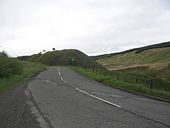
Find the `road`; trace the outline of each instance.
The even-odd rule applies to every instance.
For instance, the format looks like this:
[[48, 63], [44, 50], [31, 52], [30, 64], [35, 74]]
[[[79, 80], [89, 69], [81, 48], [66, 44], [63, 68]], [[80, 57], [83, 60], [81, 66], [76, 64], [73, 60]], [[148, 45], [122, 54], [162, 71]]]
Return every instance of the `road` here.
[[170, 104], [141, 96], [129, 93], [121, 90], [110, 87], [89, 79], [75, 72], [70, 69], [63, 67], [52, 67], [37, 76], [31, 81], [30, 80], [29, 85], [25, 92], [25, 94], [31, 99], [27, 102], [31, 107], [32, 113], [36, 116], [37, 120], [42, 128], [114, 128], [112, 127], [119, 128], [166, 128], [170, 127]]

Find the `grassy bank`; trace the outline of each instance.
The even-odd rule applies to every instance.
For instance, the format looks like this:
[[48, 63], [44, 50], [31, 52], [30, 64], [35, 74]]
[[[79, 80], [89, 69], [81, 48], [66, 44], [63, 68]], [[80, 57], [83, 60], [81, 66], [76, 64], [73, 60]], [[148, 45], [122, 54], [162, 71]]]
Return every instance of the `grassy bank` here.
[[36, 64], [28, 62], [18, 61], [18, 63], [21, 67], [19, 68], [22, 68], [21, 72], [19, 73], [9, 75], [11, 76], [0, 78], [0, 91], [3, 91], [11, 87], [16, 85], [19, 82], [26, 79], [31, 77], [37, 74], [43, 70], [46, 69], [46, 66], [38, 64]]
[[153, 89], [149, 88], [146, 86], [140, 84], [136, 84], [123, 81], [119, 80], [116, 80], [112, 78], [114, 77], [108, 74], [107, 75], [104, 73], [100, 73], [94, 72], [91, 70], [86, 69], [77, 67], [72, 67], [72, 69], [94, 80], [101, 82], [110, 86], [121, 88], [128, 90], [129, 90], [141, 93], [147, 95], [156, 97], [165, 99], [170, 101], [170, 91], [163, 90], [159, 89]]

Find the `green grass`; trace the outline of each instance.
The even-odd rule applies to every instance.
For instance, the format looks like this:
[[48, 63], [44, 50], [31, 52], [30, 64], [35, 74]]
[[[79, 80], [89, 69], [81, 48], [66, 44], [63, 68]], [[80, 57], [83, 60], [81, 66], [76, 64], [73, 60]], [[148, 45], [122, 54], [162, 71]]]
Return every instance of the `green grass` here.
[[9, 76], [11, 77], [5, 78], [1, 78], [0, 81], [0, 91], [3, 91], [8, 89], [16, 85], [17, 85], [17, 83], [33, 76], [37, 74], [47, 68], [46, 67], [46, 66], [40, 64], [36, 64], [28, 62], [19, 61], [19, 62], [23, 67], [22, 73], [14, 75]]
[[74, 49], [66, 49], [64, 50], [59, 50], [51, 51], [41, 54], [35, 54], [29, 57], [28, 56], [24, 57], [19, 57], [19, 59], [28, 59], [28, 61], [33, 62], [41, 63], [47, 65], [54, 66], [58, 65], [71, 66], [77, 66], [86, 67], [90, 68], [101, 69], [105, 70], [105, 67], [104, 67], [98, 63], [90, 57], [85, 54], [82, 52], [78, 50]]
[[90, 70], [77, 67], [72, 67], [72, 69], [92, 79], [100, 82], [113, 87], [123, 88], [124, 89], [133, 91], [141, 93], [147, 95], [154, 96], [160, 98], [167, 99], [165, 100], [170, 100], [170, 91], [166, 91], [157, 89], [151, 89], [145, 86], [139, 84], [135, 84], [122, 81], [116, 80], [114, 80], [112, 76], [107, 75], [103, 74], [100, 73], [100, 74], [93, 72]]

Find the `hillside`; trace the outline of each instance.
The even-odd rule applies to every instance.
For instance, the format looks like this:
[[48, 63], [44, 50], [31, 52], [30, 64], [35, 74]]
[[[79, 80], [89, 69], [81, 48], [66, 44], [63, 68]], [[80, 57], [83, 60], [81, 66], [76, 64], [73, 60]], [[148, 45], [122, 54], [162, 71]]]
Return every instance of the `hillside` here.
[[89, 57], [85, 54], [78, 50], [72, 49], [66, 49], [64, 50], [58, 51], [60, 50], [52, 51], [42, 54], [35, 54], [29, 57], [27, 56], [19, 57], [19, 59], [23, 60], [27, 60], [32, 62], [36, 62], [52, 66], [56, 65], [73, 66], [78, 66], [91, 68], [100, 69], [105, 69], [105, 68], [96, 62], [96, 61]]
[[97, 60], [99, 63], [107, 67], [108, 69], [113, 70], [121, 68], [130, 67], [137, 67], [141, 65], [141, 66], [158, 65], [170, 63], [170, 47], [166, 47], [168, 48], [157, 48], [149, 50], [146, 50], [140, 53], [136, 54], [135, 51], [127, 53], [120, 54], [111, 56], [112, 57], [108, 57], [101, 59]]
[[128, 73], [152, 76], [155, 77], [168, 80], [170, 81], [170, 42], [165, 42], [167, 43], [163, 43], [149, 46], [126, 51], [119, 53], [109, 54], [113, 56], [107, 56], [105, 55], [101, 57], [101, 56], [95, 57], [101, 59], [97, 59], [97, 62], [101, 64], [107, 68], [108, 69], [114, 71]]
[[123, 54], [127, 53], [134, 52], [137, 54], [147, 50], [149, 50], [157, 48], [163, 48], [170, 47], [170, 41], [166, 42], [165, 42], [152, 45], [142, 47], [138, 48], [135, 48], [128, 50], [116, 53], [105, 54], [96, 56], [92, 56], [92, 58], [96, 59], [94, 60], [102, 59], [107, 57], [111, 57], [115, 55]]

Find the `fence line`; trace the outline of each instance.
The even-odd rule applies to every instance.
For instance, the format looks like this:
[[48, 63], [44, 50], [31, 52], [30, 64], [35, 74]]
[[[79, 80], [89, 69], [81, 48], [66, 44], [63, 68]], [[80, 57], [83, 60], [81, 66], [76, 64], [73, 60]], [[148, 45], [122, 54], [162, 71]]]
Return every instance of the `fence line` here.
[[161, 89], [166, 91], [170, 91], [170, 83], [169, 81], [165, 81], [161, 79], [156, 78], [152, 78], [148, 76], [137, 75], [135, 74], [130, 74], [117, 72], [107, 71], [103, 71], [92, 68], [91, 69], [87, 68], [83, 68], [86, 70], [92, 72], [96, 74], [100, 74], [105, 76], [109, 76], [113, 78], [114, 80], [118, 80], [123, 81], [130, 83], [139, 84], [147, 87], [151, 89]]

